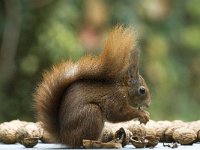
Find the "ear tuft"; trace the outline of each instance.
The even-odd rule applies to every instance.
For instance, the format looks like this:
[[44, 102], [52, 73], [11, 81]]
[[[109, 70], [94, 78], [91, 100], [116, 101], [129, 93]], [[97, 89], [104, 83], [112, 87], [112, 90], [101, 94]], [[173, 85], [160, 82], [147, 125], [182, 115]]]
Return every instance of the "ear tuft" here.
[[134, 82], [138, 81], [139, 75], [139, 64], [140, 56], [140, 52], [139, 48], [135, 48], [132, 52], [130, 62], [130, 68], [131, 80]]

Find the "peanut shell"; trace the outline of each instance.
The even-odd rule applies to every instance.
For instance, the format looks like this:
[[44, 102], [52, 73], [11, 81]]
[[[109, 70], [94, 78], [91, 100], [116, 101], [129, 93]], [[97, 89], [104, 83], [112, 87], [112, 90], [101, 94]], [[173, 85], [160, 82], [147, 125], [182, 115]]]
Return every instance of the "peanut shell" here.
[[197, 138], [197, 136], [195, 132], [191, 129], [187, 129], [189, 128], [181, 127], [183, 128], [179, 128], [175, 130], [174, 129], [173, 138], [174, 140], [183, 145], [189, 145], [194, 143]]
[[20, 128], [17, 130], [16, 137], [18, 142], [26, 147], [32, 147], [36, 145], [39, 138], [40, 139], [42, 137], [43, 133], [43, 129], [38, 124], [34, 123], [30, 123], [28, 124], [22, 128]]
[[148, 142], [146, 146], [147, 147], [154, 147], [158, 144], [160, 139], [156, 134], [156, 132], [154, 128], [150, 127], [146, 127], [145, 131], [146, 129], [146, 136], [144, 137]]
[[3, 143], [8, 144], [14, 144], [16, 141], [16, 133], [18, 129], [19, 128], [23, 127], [26, 123], [27, 125], [27, 122], [18, 120], [12, 120], [14, 121], [6, 122], [2, 123], [0, 126], [0, 138]]
[[181, 127], [181, 125], [173, 125], [175, 126], [171, 126], [166, 129], [164, 135], [164, 141], [166, 142], [170, 142], [168, 143], [172, 142], [176, 142], [175, 141], [173, 137], [173, 132], [177, 129]]

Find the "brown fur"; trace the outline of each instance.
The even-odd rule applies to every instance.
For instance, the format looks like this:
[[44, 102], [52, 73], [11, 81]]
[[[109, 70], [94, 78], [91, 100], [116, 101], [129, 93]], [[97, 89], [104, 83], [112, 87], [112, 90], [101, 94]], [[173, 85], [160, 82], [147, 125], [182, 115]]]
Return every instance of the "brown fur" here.
[[[104, 125], [104, 121], [116, 122], [127, 121], [138, 117], [140, 121], [146, 123], [149, 118], [147, 112], [131, 107], [134, 106], [148, 106], [150, 102], [150, 97], [148, 89], [143, 79], [138, 77], [133, 78], [138, 80], [136, 85], [130, 75], [132, 66], [138, 65], [138, 61], [131, 60], [140, 56], [135, 57], [131, 57], [131, 53], [135, 56], [136, 49], [134, 48], [135, 38], [131, 28], [125, 28], [121, 26], [117, 26], [110, 34], [106, 42], [104, 50], [98, 57], [87, 56], [82, 58], [76, 64], [70, 61], [64, 62], [54, 67], [51, 71], [44, 74], [43, 81], [38, 86], [34, 95], [34, 98], [39, 120], [43, 122], [45, 128], [56, 141], [73, 147], [82, 146], [82, 139], [96, 140], [99, 138]], [[145, 97], [137, 95], [138, 87], [142, 85], [145, 86], [148, 92]], [[133, 68], [134, 72], [138, 72], [138, 70]]]

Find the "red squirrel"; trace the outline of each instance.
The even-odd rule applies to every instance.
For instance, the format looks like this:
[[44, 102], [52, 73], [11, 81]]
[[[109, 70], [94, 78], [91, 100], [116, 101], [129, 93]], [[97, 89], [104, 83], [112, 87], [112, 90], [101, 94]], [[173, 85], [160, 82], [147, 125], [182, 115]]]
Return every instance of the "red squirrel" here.
[[149, 113], [139, 108], [142, 107], [148, 107], [150, 104], [151, 98], [149, 89], [138, 70], [139, 60], [139, 51], [136, 47], [136, 41], [134, 33], [131, 27], [116, 26], [107, 39], [102, 53], [97, 56], [85, 56], [75, 63], [69, 60], [53, 67], [51, 71], [44, 73], [42, 82], [38, 86], [34, 95], [34, 99], [37, 113], [38, 120], [44, 124], [44, 128], [56, 142], [64, 144], [73, 147], [81, 147], [83, 139], [94, 140], [99, 140], [105, 121], [116, 123], [138, 118], [141, 123], [147, 123], [149, 119]]

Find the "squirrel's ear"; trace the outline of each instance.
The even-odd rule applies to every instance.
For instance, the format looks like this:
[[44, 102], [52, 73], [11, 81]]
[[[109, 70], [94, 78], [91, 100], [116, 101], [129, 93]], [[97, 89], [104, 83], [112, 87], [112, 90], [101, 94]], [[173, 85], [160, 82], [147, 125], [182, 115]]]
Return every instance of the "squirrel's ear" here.
[[132, 82], [135, 83], [138, 81], [139, 75], [139, 60], [140, 56], [139, 49], [135, 48], [137, 49], [134, 49], [131, 55], [130, 62], [130, 74]]

